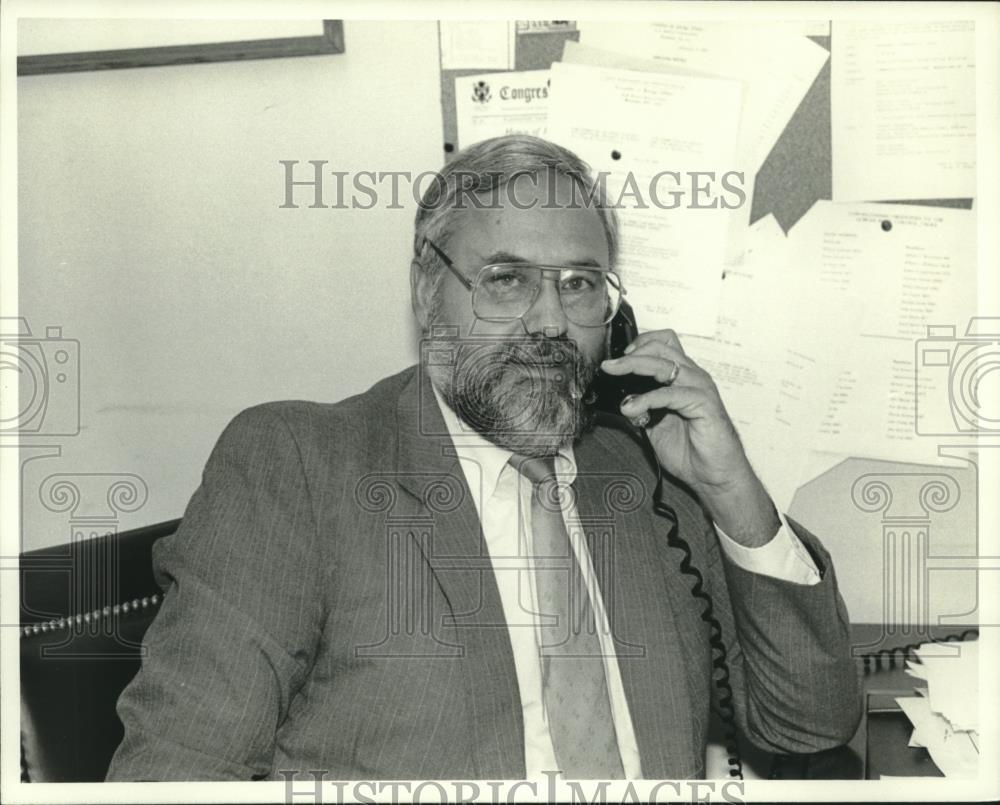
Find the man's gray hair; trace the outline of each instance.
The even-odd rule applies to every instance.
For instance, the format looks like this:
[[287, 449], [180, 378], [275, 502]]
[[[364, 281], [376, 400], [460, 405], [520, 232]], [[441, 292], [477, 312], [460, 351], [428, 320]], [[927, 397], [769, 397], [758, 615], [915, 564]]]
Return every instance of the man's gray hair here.
[[570, 177], [575, 182], [573, 204], [593, 205], [599, 214], [606, 234], [611, 268], [615, 265], [618, 249], [618, 223], [614, 210], [607, 202], [602, 183], [595, 181], [588, 165], [570, 150], [544, 139], [527, 135], [508, 135], [482, 141], [460, 151], [439, 173], [423, 194], [415, 220], [414, 253], [423, 269], [434, 277], [435, 298], [444, 267], [438, 257], [425, 243], [429, 239], [442, 249], [446, 248], [456, 210], [476, 206], [468, 197], [473, 193], [480, 195], [492, 193], [495, 200], [500, 198], [499, 191], [519, 176], [536, 176], [553, 172]]

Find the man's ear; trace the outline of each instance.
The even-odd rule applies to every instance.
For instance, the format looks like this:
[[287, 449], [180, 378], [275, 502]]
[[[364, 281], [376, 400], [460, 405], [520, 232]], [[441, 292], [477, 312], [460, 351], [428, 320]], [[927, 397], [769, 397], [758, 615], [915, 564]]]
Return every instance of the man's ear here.
[[433, 279], [418, 261], [415, 259], [411, 261], [410, 270], [411, 302], [413, 311], [422, 330], [427, 330], [430, 325], [430, 314], [432, 309]]

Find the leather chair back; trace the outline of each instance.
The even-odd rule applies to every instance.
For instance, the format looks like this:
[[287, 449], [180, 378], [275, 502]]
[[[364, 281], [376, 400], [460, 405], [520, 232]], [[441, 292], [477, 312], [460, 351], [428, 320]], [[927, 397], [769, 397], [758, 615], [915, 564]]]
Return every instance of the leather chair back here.
[[156, 614], [163, 594], [153, 577], [151, 547], [160, 538], [176, 531], [180, 519], [132, 531], [107, 535], [20, 554], [21, 604], [20, 662], [21, 683], [21, 781], [56, 782], [102, 782], [124, 730], [115, 710], [118, 697], [141, 666], [143, 635]]

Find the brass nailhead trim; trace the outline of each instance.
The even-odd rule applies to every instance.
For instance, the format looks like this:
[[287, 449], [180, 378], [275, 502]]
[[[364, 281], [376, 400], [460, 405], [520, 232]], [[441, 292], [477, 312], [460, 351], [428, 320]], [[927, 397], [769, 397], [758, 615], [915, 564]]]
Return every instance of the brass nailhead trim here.
[[115, 615], [126, 614], [132, 611], [144, 610], [150, 607], [159, 605], [161, 597], [158, 593], [154, 595], [135, 599], [111, 606], [106, 606], [101, 609], [96, 609], [86, 613], [82, 613], [48, 621], [43, 623], [24, 626], [22, 630], [22, 636], [26, 637], [65, 628], [73, 623], [80, 625]]

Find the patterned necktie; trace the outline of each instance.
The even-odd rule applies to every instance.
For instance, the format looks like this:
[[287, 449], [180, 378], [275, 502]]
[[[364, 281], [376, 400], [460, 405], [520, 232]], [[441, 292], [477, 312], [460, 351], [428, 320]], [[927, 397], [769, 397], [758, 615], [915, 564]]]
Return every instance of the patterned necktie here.
[[531, 513], [532, 555], [540, 626], [538, 630], [545, 711], [556, 757], [566, 779], [624, 779], [624, 774], [614, 727], [602, 653], [587, 588], [572, 549], [563, 519], [552, 458], [526, 458], [514, 455], [509, 463], [532, 483]]

